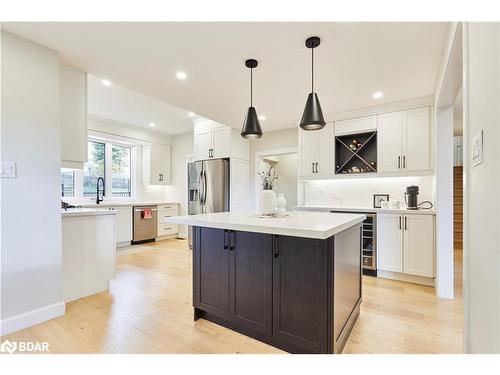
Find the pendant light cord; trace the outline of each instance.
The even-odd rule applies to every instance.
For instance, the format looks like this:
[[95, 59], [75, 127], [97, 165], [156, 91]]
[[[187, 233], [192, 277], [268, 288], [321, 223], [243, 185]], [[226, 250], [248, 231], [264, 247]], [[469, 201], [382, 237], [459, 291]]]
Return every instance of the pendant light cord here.
[[251, 68], [251, 107], [253, 107], [253, 68]]
[[311, 68], [312, 72], [311, 78], [312, 88], [312, 93], [314, 93], [314, 48], [311, 48], [312, 54], [312, 70]]

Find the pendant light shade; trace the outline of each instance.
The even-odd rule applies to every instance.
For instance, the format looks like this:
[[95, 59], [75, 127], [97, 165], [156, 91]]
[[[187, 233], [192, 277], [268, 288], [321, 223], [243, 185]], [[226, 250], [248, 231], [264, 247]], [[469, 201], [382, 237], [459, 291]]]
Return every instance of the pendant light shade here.
[[304, 110], [300, 125], [301, 128], [305, 130], [317, 130], [321, 129], [326, 125], [320, 103], [317, 95], [314, 91], [314, 49], [320, 45], [320, 37], [311, 37], [307, 39], [305, 44], [307, 48], [310, 48], [312, 53], [312, 73], [311, 77], [312, 81], [312, 87], [311, 92], [308, 97]]
[[250, 107], [249, 107], [242, 127], [241, 136], [246, 139], [256, 139], [261, 138], [263, 133], [258, 119], [257, 113], [253, 105], [253, 68], [258, 66], [258, 61], [253, 59], [249, 59], [245, 61], [245, 66], [250, 69], [251, 73], [250, 88]]

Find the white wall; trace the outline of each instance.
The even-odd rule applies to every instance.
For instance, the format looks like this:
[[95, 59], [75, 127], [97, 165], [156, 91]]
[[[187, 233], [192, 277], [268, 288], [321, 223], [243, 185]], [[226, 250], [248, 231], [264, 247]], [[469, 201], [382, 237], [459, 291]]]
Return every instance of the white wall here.
[[56, 52], [2, 31], [1, 39], [1, 103], [2, 107], [1, 122], [1, 160], [17, 162], [17, 179], [1, 179], [1, 314], [3, 334], [64, 314], [61, 292], [61, 223], [60, 200], [60, 164], [59, 60]]
[[[500, 353], [500, 347], [500, 187], [500, 116], [499, 112], [500, 100], [500, 28], [498, 23], [469, 23], [465, 24], [464, 47], [465, 76], [463, 92], [465, 105], [464, 114], [465, 121], [464, 142], [465, 197], [464, 214], [464, 277], [465, 351], [471, 353]], [[484, 133], [483, 163], [472, 167], [470, 145], [473, 137], [482, 129]]]
[[360, 178], [308, 181], [304, 183], [304, 205], [327, 205], [335, 207], [356, 208], [369, 208], [373, 207], [373, 194], [389, 194], [391, 200], [397, 200], [404, 204], [404, 192], [409, 185], [415, 185], [420, 186], [418, 200], [420, 202], [427, 200], [433, 201], [433, 176], [419, 176], [417, 177], [392, 177]]
[[250, 187], [249, 207], [257, 207], [258, 198], [255, 195], [256, 172], [255, 163], [256, 152], [290, 148], [297, 148], [298, 142], [298, 127], [296, 128], [285, 129], [269, 132], [264, 132], [263, 137], [260, 139], [250, 141], [250, 179], [249, 177]]
[[[168, 197], [176, 201], [181, 203], [180, 210], [180, 215], [187, 215], [187, 160], [188, 156], [193, 154], [193, 147], [194, 136], [193, 132], [173, 136], [172, 141], [172, 185], [167, 191]], [[179, 237], [187, 237], [187, 226], [181, 225], [179, 227]]]

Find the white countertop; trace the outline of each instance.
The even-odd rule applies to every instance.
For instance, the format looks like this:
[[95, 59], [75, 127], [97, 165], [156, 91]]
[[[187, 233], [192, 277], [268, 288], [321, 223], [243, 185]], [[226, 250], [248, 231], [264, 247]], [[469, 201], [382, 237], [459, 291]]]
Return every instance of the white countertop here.
[[348, 212], [371, 213], [395, 213], [404, 214], [402, 213], [411, 214], [419, 214], [436, 215], [436, 211], [433, 209], [421, 209], [417, 210], [399, 209], [385, 209], [369, 207], [355, 207], [351, 208], [345, 207], [340, 207], [317, 205], [306, 205], [302, 206], [297, 206], [293, 209], [297, 210], [310, 211], [344, 211]]
[[179, 205], [179, 202], [167, 202], [135, 201], [115, 201], [117, 202], [109, 201], [103, 202], [99, 204], [93, 203], [89, 201], [87, 202], [74, 202], [76, 203], [71, 202], [72, 205], [79, 206], [86, 208], [111, 207], [117, 207], [140, 206], [164, 205], [172, 204], [173, 205]]
[[164, 219], [166, 222], [171, 223], [213, 228], [272, 234], [319, 239], [326, 239], [352, 226], [362, 222], [367, 216], [359, 214], [337, 214], [317, 212], [291, 211], [287, 217], [273, 218], [263, 218], [251, 213], [236, 213], [226, 212], [172, 217]]
[[62, 217], [86, 216], [107, 215], [114, 215], [118, 212], [111, 210], [107, 209], [87, 208], [70, 208], [66, 210], [62, 209], [61, 211]]

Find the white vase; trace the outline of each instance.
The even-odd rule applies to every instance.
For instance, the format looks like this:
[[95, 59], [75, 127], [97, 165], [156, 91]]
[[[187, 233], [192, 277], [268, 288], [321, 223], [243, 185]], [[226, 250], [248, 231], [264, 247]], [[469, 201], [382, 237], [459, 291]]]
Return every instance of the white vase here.
[[280, 216], [285, 216], [286, 214], [286, 204], [287, 202], [285, 197], [284, 197], [283, 193], [279, 193], [277, 200], [276, 198], [277, 211], [277, 215]]
[[261, 214], [264, 215], [273, 215], [275, 214], [276, 204], [276, 195], [273, 190], [263, 190], [261, 193]]

